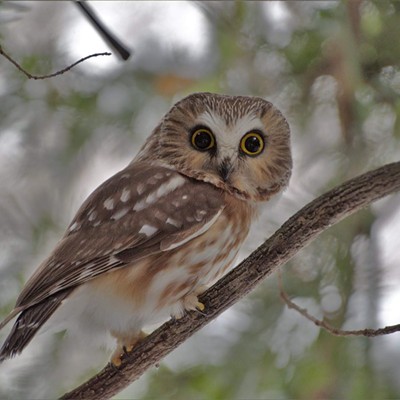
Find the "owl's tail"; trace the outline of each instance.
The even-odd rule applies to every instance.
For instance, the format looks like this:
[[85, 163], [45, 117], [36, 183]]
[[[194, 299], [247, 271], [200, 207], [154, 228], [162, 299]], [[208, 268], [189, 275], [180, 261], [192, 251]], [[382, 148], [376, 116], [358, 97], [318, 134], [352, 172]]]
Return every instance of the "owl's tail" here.
[[7, 316], [4, 320], [0, 322], [0, 330], [4, 328], [8, 323], [11, 319], [12, 319], [22, 311], [22, 307], [18, 307], [14, 309], [7, 315]]
[[40, 328], [49, 318], [59, 306], [62, 302], [70, 293], [72, 289], [68, 288], [53, 295], [44, 300], [25, 309], [21, 307], [15, 309], [7, 316], [5, 320], [0, 323], [0, 329], [4, 327], [9, 321], [19, 313], [20, 314], [5, 342], [0, 350], [0, 363], [6, 359], [13, 357], [21, 352], [29, 343]]

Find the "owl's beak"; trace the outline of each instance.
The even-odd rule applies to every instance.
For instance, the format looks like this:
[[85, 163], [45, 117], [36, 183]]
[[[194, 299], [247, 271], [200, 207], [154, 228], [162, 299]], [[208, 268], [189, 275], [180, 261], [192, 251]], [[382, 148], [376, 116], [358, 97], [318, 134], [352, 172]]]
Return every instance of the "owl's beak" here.
[[221, 177], [224, 182], [228, 181], [229, 178], [233, 170], [233, 165], [230, 159], [229, 158], [225, 158], [221, 163], [218, 168], [218, 171]]

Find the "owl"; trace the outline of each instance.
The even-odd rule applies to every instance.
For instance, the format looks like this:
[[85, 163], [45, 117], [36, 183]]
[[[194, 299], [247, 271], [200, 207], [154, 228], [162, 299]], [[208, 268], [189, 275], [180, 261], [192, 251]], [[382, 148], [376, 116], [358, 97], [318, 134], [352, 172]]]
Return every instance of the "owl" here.
[[197, 297], [230, 269], [257, 213], [260, 204], [268, 200], [287, 186], [292, 166], [289, 126], [282, 114], [269, 102], [261, 98], [203, 93], [195, 93], [176, 103], [163, 118], [130, 164], [103, 183], [86, 199], [52, 253], [37, 269], [27, 282], [18, 298], [14, 309], [0, 325], [2, 329], [13, 317], [18, 317], [0, 351], [0, 361], [18, 355], [29, 343], [36, 333], [60, 313], [66, 321], [73, 312], [92, 332], [105, 331], [115, 338], [116, 348], [110, 359], [113, 364], [119, 367], [123, 352], [130, 351], [144, 336], [143, 327], [173, 317], [179, 318], [186, 310], [205, 309]]

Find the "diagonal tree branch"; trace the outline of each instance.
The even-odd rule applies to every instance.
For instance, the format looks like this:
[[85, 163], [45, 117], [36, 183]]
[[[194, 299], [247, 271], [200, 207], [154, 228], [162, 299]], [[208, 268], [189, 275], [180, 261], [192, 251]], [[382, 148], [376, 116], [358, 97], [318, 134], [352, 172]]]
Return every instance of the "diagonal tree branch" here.
[[64, 395], [61, 399], [108, 399], [137, 379], [149, 368], [153, 366], [188, 338], [247, 294], [266, 278], [329, 227], [374, 201], [400, 190], [400, 161], [366, 173], [339, 186], [319, 197], [304, 207], [287, 221], [266, 241], [245, 260], [201, 296], [199, 300], [205, 304], [205, 312], [190, 312], [177, 321], [171, 320], [160, 327], [144, 340], [130, 353], [123, 357], [122, 364], [118, 369], [108, 364], [103, 370], [79, 387]]

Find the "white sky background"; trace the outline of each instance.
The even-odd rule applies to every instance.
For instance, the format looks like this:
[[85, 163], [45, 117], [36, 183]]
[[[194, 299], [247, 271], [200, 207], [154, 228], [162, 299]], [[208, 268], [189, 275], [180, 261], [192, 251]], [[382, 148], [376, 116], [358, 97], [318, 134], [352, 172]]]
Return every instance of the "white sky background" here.
[[[207, 32], [210, 28], [208, 20], [195, 4], [188, 2], [89, 2], [102, 20], [133, 52], [129, 67], [145, 68], [150, 72], [158, 72], [161, 64], [163, 71], [177, 69], [175, 59], [182, 51], [186, 56], [176, 72], [184, 76], [197, 77], [205, 73], [214, 66], [216, 61], [211, 55], [213, 44]], [[377, 206], [372, 209], [379, 217], [376, 223], [376, 240], [379, 246], [381, 266], [384, 272], [382, 276], [383, 297], [381, 305], [380, 322], [382, 326], [399, 323], [400, 317], [398, 306], [400, 299], [398, 288], [400, 277], [398, 271], [400, 256], [400, 207], [394, 203], [389, 220], [385, 214], [385, 208]], [[62, 17], [63, 33], [58, 36], [57, 46], [65, 52], [71, 62], [94, 52], [110, 51], [95, 30], [73, 5], [67, 6], [63, 3], [65, 13]], [[287, 216], [303, 204], [315, 195], [307, 189], [321, 177], [320, 170], [322, 164], [316, 163], [314, 168], [301, 169], [308, 160], [306, 153], [302, 151], [302, 138], [297, 137], [293, 139], [295, 156], [300, 168], [295, 169], [291, 185], [284, 198]], [[84, 171], [81, 177], [75, 207], [95, 187], [114, 172], [125, 165], [128, 160], [113, 158], [110, 154], [107, 160], [107, 152], [100, 149], [94, 156], [92, 166]], [[19, 126], [14, 126], [0, 135], [0, 167], [11, 159], [23, 156], [18, 130], [24, 126], [25, 121], [20, 121]], [[263, 10], [270, 21], [280, 27], [272, 38], [278, 43], [290, 40], [290, 28], [282, 28], [290, 17], [282, 2], [265, 3]], [[128, 68], [126, 64], [112, 56], [87, 61], [79, 67], [86, 74], [92, 74], [105, 79], [119, 69]], [[213, 335], [226, 338], [238, 318], [243, 316], [234, 309], [221, 316], [212, 326]], [[30, 38], [27, 32], [17, 38], [11, 38], [12, 31], [5, 32], [5, 43], [13, 43], [22, 47], [28, 43]], [[244, 256], [264, 239], [265, 231], [258, 228], [254, 231], [253, 240], [246, 244]], [[188, 354], [185, 350], [178, 355], [170, 357], [167, 362], [172, 366], [190, 362], [181, 358]], [[11, 362], [18, 368], [38, 354], [32, 349], [26, 356]], [[154, 114], [147, 115], [145, 109], [141, 116], [145, 124], [153, 125]], [[112, 108], [114, 100], [112, 96], [105, 95], [103, 109]], [[31, 2], [19, 2], [27, 5], [31, 10], [26, 12], [34, 14], [39, 4]], [[32, 92], [40, 97], [40, 86], [36, 83], [26, 83], [32, 87]], [[159, 107], [159, 113], [164, 112], [167, 105], [156, 99], [155, 108]], [[324, 160], [324, 166], [328, 168], [341, 160]], [[326, 146], [330, 146], [337, 136], [333, 136], [323, 139]], [[0, 245], [0, 258], [7, 257], [7, 248]], [[8, 86], [3, 80], [0, 68], [0, 92]], [[202, 349], [197, 352], [207, 358], [213, 356]], [[327, 78], [323, 87], [328, 88], [333, 83]], [[209, 66], [205, 66], [203, 60], [210, 56]], [[3, 375], [4, 368], [0, 367], [1, 374], [5, 380], [10, 375]], [[303, 201], [294, 203], [297, 196], [301, 196]], [[154, 46], [150, 52], [148, 47], [149, 41]], [[275, 221], [272, 215], [273, 226], [283, 221]], [[39, 39], [41, 34], [29, 33]], [[388, 346], [392, 347], [391, 336], [388, 340]]]
[[[209, 24], [205, 16], [194, 3], [178, 1], [172, 1], [162, 2], [158, 1], [122, 2], [100, 1], [89, 3], [104, 23], [113, 30], [115, 34], [134, 51], [130, 61], [135, 67], [145, 63], [147, 69], [151, 71], [154, 65], [153, 73], [161, 68], [165, 72], [165, 65], [160, 65], [160, 56], [164, 56], [160, 51], [173, 53], [180, 49], [195, 62], [187, 66], [181, 66], [182, 70], [177, 72], [193, 75], [196, 71], [193, 67], [197, 60], [201, 62], [206, 56], [210, 45]], [[78, 59], [84, 54], [91, 54], [96, 49], [103, 49], [107, 47], [95, 29], [82, 15], [77, 8], [69, 8], [70, 25], [60, 43], [60, 47], [67, 50], [72, 61]], [[122, 68], [123, 64], [115, 57], [108, 57], [100, 63], [94, 59], [82, 65], [89, 72], [101, 72], [105, 74], [109, 73], [115, 68]], [[149, 40], [152, 45], [152, 51], [149, 52]]]

